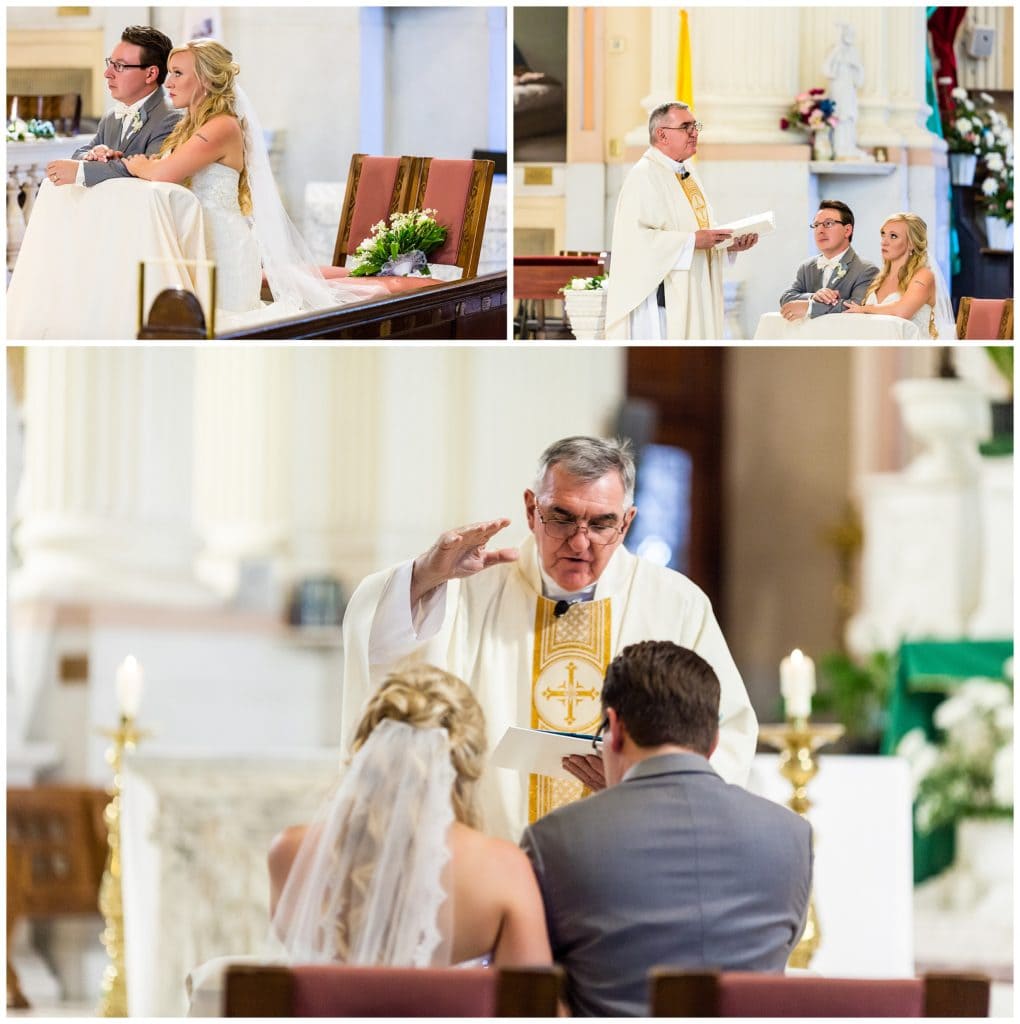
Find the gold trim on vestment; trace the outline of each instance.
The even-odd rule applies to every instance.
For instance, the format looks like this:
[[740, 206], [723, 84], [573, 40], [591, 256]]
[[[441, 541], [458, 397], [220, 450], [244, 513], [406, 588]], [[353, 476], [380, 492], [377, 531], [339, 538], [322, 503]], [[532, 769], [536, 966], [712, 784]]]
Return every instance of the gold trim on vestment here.
[[[530, 723], [532, 728], [577, 733], [593, 733], [600, 722], [602, 681], [611, 656], [611, 607], [609, 599], [572, 603], [564, 615], [555, 616], [556, 602], [539, 596], [536, 611]], [[531, 774], [529, 789], [529, 822], [582, 796], [585, 788], [580, 782]]]

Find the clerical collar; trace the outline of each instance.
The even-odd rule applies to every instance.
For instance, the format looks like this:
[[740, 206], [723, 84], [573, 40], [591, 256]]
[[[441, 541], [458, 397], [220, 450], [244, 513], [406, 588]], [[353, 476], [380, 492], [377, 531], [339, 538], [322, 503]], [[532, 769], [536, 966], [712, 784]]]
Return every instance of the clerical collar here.
[[564, 600], [575, 602], [590, 601], [594, 599], [596, 583], [577, 591], [568, 591], [556, 584], [546, 572], [539, 562], [539, 571], [541, 576], [543, 595], [548, 599], [557, 601]]

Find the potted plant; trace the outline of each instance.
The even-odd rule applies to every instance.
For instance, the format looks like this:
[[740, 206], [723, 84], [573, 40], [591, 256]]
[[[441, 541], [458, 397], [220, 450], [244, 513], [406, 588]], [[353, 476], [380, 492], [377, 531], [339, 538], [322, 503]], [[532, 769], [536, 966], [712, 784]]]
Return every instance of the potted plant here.
[[853, 753], [877, 753], [886, 724], [888, 702], [895, 670], [893, 656], [884, 651], [878, 651], [858, 662], [842, 651], [828, 653], [821, 659], [819, 688], [813, 699], [814, 709], [820, 712], [831, 712], [846, 729], [843, 745]]
[[606, 296], [606, 290], [608, 286], [608, 276], [602, 275], [588, 278], [574, 278], [560, 290], [564, 297], [565, 311], [575, 338], [583, 341], [604, 339]]
[[933, 743], [921, 727], [910, 731], [902, 738], [895, 751], [909, 762], [915, 793], [914, 818], [919, 833], [928, 834], [942, 826], [956, 827], [956, 865], [988, 889], [1012, 877], [1013, 787], [1013, 712], [1011, 687], [1000, 680], [968, 679], [934, 710], [933, 722], [938, 734]]
[[785, 131], [791, 128], [810, 132], [812, 136], [812, 155], [814, 160], [825, 161], [833, 159], [831, 128], [839, 122], [834, 113], [836, 105], [835, 101], [828, 97], [825, 89], [816, 87], [798, 95], [790, 109], [788, 116], [780, 119], [780, 128]]
[[980, 190], [976, 198], [976, 204], [984, 210], [986, 237], [990, 248], [1010, 251], [1014, 249], [1012, 228], [1013, 222], [1014, 188], [1013, 165], [1011, 159], [994, 150], [983, 161], [984, 176], [980, 183]]

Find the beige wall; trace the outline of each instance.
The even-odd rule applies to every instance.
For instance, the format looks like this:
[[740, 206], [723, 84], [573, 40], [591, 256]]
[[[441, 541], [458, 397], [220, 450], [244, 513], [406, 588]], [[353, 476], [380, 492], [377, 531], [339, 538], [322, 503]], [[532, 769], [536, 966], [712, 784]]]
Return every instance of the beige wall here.
[[647, 93], [648, 77], [650, 14], [649, 8], [606, 8], [605, 13], [606, 77], [605, 106], [605, 160], [611, 163], [632, 161], [625, 157], [625, 134], [646, 119], [640, 102]]
[[837, 619], [832, 589], [837, 582], [837, 555], [822, 539], [822, 532], [841, 518], [848, 492], [851, 400], [851, 350], [840, 348], [753, 348], [733, 348], [728, 354], [726, 385], [727, 458], [724, 473], [726, 515], [723, 526], [726, 636], [761, 720], [776, 719], [779, 660], [797, 646], [815, 658], [835, 648]]

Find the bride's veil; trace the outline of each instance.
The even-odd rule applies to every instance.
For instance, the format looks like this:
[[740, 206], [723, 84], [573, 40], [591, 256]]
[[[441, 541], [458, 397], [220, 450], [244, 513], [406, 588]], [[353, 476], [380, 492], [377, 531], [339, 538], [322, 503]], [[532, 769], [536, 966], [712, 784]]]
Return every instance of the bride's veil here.
[[286, 308], [299, 310], [322, 309], [374, 295], [375, 290], [343, 281], [327, 281], [319, 270], [306, 243], [286, 213], [275, 182], [261, 124], [250, 100], [243, 88], [235, 84], [236, 111], [243, 130], [245, 162], [252, 199], [252, 228], [259, 247], [264, 272], [275, 302]]
[[956, 325], [953, 313], [950, 291], [938, 265], [929, 255], [927, 265], [928, 269], [932, 271], [935, 283], [935, 305], [933, 311], [935, 328], [939, 340], [956, 340]]
[[420, 729], [386, 718], [375, 727], [307, 831], [283, 889], [271, 926], [270, 945], [288, 961], [306, 963], [330, 961], [356, 965], [447, 966], [451, 955], [450, 901], [444, 890], [444, 872], [449, 858], [448, 831], [454, 819], [451, 795], [454, 778], [446, 730], [438, 728]]

